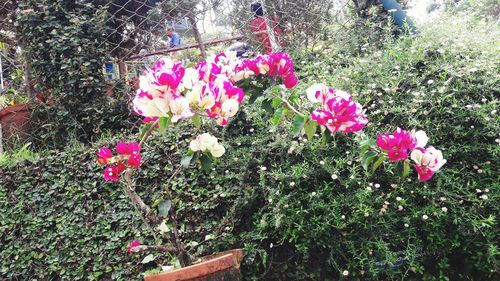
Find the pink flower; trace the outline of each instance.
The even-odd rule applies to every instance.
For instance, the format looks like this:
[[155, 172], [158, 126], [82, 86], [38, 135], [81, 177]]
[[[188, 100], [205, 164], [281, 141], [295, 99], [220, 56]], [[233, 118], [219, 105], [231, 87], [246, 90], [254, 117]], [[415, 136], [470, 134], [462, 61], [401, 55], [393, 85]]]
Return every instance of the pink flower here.
[[150, 80], [154, 86], [160, 86], [160, 89], [166, 90], [165, 87], [169, 89], [176, 90], [183, 78], [185, 70], [183, 66], [179, 63], [176, 63], [171, 60], [172, 59], [166, 58], [159, 59], [154, 67], [150, 69], [149, 74], [152, 76]]
[[122, 163], [118, 163], [118, 164], [106, 167], [104, 171], [104, 178], [106, 181], [113, 182], [118, 182], [120, 179], [120, 174], [127, 168]]
[[138, 154], [140, 152], [140, 148], [138, 143], [134, 141], [134, 142], [127, 143], [121, 142], [116, 145], [116, 150], [118, 154], [127, 156], [128, 155]]
[[392, 135], [390, 134], [383, 134], [379, 135], [376, 141], [377, 145], [383, 150], [387, 151], [389, 159], [395, 162], [407, 159], [408, 157], [408, 150], [411, 150], [415, 148], [417, 141], [411, 132], [407, 131], [397, 128]]
[[[145, 117], [143, 120], [143, 121], [145, 124], [152, 123], [156, 122], [159, 118], [160, 117]], [[157, 124], [156, 123], [155, 128], [159, 128], [159, 124]]]
[[298, 78], [295, 74], [289, 74], [283, 78], [283, 83], [287, 89], [290, 89], [294, 87], [298, 84], [299, 79]]
[[121, 142], [116, 145], [116, 150], [118, 154], [127, 159], [127, 164], [132, 167], [137, 168], [140, 166], [141, 162], [140, 147], [138, 143], [137, 142], [125, 143]]
[[141, 245], [140, 241], [136, 240], [133, 240], [130, 244], [127, 251], [130, 253], [130, 252], [134, 251], [134, 248], [139, 246]]
[[418, 173], [420, 181], [425, 181], [430, 179], [436, 171], [438, 171], [446, 162], [440, 150], [438, 150], [433, 147], [429, 147], [426, 149], [419, 147], [412, 151], [411, 155], [411, 159], [416, 163], [415, 168]]
[[339, 91], [340, 95], [330, 89], [326, 90], [322, 88], [315, 93], [311, 93], [309, 90], [308, 96], [315, 101], [321, 101], [323, 104], [323, 108], [314, 110], [311, 114], [311, 119], [317, 122], [317, 123], [326, 127], [333, 133], [338, 131], [346, 133], [361, 131], [368, 121], [360, 104], [353, 101], [351, 96], [344, 92]]
[[175, 123], [180, 120], [188, 118], [194, 116], [194, 112], [191, 109], [188, 99], [182, 96], [177, 96], [170, 101], [170, 109], [173, 115], [172, 118], [172, 122]]
[[98, 163], [102, 165], [107, 164], [109, 159], [113, 157], [113, 155], [110, 149], [106, 147], [102, 147], [98, 152]]
[[425, 166], [420, 166], [416, 165], [414, 166], [418, 174], [418, 178], [421, 182], [430, 180], [433, 177], [434, 173], [434, 172], [427, 167]]

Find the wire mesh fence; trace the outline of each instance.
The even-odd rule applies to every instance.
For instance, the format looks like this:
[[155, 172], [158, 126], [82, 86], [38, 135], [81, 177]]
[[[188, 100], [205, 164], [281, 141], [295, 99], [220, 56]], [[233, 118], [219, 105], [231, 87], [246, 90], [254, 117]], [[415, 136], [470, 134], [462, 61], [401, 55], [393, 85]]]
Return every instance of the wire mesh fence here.
[[146, 65], [151, 64], [161, 55], [170, 55], [178, 59], [194, 59], [199, 54], [202, 58], [207, 56], [207, 49], [210, 53], [224, 50], [234, 42], [244, 43], [256, 52], [262, 53], [294, 48], [307, 48], [312, 46], [318, 37], [328, 37], [334, 25], [345, 25], [351, 18], [346, 16], [348, 9], [353, 7], [353, 1], [343, 0], [285, 0], [279, 1], [263, 0], [259, 1], [249, 0], [180, 0], [170, 1], [136, 0], [117, 1], [113, 0], [105, 4], [108, 14], [106, 21], [106, 42], [109, 46], [109, 62], [106, 67], [107, 79], [113, 79], [129, 75], [134, 76]]
[[[313, 48], [318, 39], [326, 39], [333, 36], [336, 30], [352, 21], [354, 17], [348, 15], [358, 1], [346, 0], [162, 0], [83, 0], [74, 2], [86, 3], [95, 6], [95, 17], [101, 25], [94, 28], [103, 30], [99, 48], [106, 50], [101, 74], [105, 81], [104, 93], [112, 94], [113, 86], [125, 81], [133, 87], [133, 80], [161, 56], [167, 55], [187, 63], [193, 63], [211, 54], [226, 50], [231, 46], [243, 47], [255, 53], [266, 53], [272, 51]], [[23, 47], [26, 38], [16, 21], [19, 16], [28, 13], [49, 13], [50, 0], [37, 7], [35, 1], [21, 0], [0, 0], [0, 110], [19, 100], [20, 104], [47, 97], [44, 93], [38, 95], [36, 85], [41, 82], [30, 76], [30, 62]], [[4, 126], [3, 131], [4, 143], [12, 143], [11, 136], [18, 135], [15, 130], [25, 130], [24, 121], [20, 121], [18, 128]], [[11, 110], [7, 114], [12, 118], [17, 115], [22, 119], [27, 118], [25, 114]], [[55, 1], [61, 5], [64, 1]]]

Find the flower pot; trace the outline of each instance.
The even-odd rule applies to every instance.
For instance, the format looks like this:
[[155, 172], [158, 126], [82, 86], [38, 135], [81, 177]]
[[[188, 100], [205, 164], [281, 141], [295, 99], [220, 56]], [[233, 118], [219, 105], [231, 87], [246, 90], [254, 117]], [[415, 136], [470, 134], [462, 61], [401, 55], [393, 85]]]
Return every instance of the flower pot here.
[[30, 106], [27, 104], [17, 104], [10, 106], [6, 107], [0, 110], [0, 122], [2, 130], [2, 141], [7, 144], [12, 144], [15, 140], [23, 143], [29, 138], [30, 124], [31, 126], [30, 117]]
[[193, 281], [197, 280], [212, 281], [224, 280], [225, 281], [237, 281], [241, 280], [240, 264], [243, 258], [243, 253], [241, 249], [235, 249], [204, 257], [200, 263], [172, 271], [149, 275], [144, 278], [145, 281], [175, 281], [188, 280]]

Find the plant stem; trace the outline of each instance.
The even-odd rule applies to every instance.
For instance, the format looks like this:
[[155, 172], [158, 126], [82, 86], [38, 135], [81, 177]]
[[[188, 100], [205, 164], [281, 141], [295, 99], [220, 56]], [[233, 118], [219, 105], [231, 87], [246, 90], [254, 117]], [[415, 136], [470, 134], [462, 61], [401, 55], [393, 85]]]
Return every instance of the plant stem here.
[[275, 97], [280, 99], [285, 105], [286, 107], [296, 114], [302, 116], [307, 116], [299, 111], [289, 103], [289, 101], [284, 98], [280, 97], [276, 95], [274, 95]]

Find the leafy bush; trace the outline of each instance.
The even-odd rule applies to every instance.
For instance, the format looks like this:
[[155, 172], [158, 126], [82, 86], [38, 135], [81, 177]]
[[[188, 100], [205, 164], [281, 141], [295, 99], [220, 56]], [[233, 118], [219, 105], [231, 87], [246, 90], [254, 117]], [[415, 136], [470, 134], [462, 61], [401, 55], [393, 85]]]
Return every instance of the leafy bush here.
[[[106, 96], [106, 86], [102, 72], [103, 63], [106, 58], [106, 41], [103, 33], [106, 10], [94, 1], [38, 1], [24, 0], [19, 2], [19, 11], [16, 15], [16, 24], [23, 35], [20, 41], [25, 59], [31, 63], [32, 76], [36, 81], [36, 87], [48, 103], [37, 106], [34, 110], [35, 145], [60, 146], [73, 137], [86, 142], [93, 140], [107, 129], [120, 129], [128, 120], [127, 98], [120, 97], [120, 102], [114, 106], [113, 99]], [[122, 93], [126, 92], [124, 88]]]

